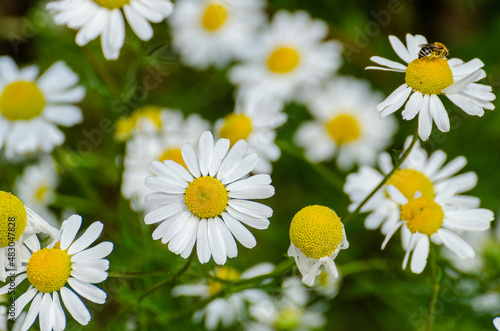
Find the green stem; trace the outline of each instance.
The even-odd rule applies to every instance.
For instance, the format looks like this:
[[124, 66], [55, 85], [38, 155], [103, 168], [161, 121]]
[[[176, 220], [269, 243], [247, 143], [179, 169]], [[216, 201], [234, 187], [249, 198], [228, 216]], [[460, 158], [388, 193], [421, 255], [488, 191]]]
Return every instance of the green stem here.
[[402, 156], [398, 159], [394, 167], [383, 179], [376, 187], [358, 206], [355, 210], [342, 219], [344, 224], [351, 220], [355, 215], [357, 215], [364, 205], [377, 193], [379, 189], [381, 189], [393, 174], [399, 169], [401, 165], [406, 159], [410, 153], [416, 143], [419, 139], [418, 134], [414, 134], [413, 138], [409, 147], [405, 151]]
[[428, 314], [427, 318], [426, 331], [432, 331], [432, 324], [434, 320], [435, 310], [438, 295], [440, 288], [440, 281], [441, 275], [437, 268], [436, 261], [435, 246], [431, 245], [430, 256], [431, 267], [432, 277], [433, 286], [432, 287], [431, 300], [429, 304]]
[[310, 162], [304, 157], [302, 152], [297, 148], [288, 142], [281, 140], [276, 142], [280, 149], [288, 154], [304, 161], [308, 163], [311, 167], [314, 170], [325, 179], [333, 186], [338, 190], [343, 191], [343, 180], [335, 173], [331, 171], [325, 166], [323, 164], [319, 164]]

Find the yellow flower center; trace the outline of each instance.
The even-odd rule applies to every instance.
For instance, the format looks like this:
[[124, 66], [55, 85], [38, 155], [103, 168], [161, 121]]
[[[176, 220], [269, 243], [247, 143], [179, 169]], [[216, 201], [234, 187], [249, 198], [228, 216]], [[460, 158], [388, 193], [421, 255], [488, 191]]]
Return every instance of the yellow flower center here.
[[137, 128], [139, 121], [147, 119], [151, 121], [155, 127], [159, 129], [162, 127], [161, 116], [161, 112], [163, 108], [156, 106], [146, 106], [135, 110], [131, 115], [127, 117], [123, 117], [118, 120], [115, 127], [115, 138], [120, 141], [123, 141], [130, 137], [133, 130]]
[[17, 241], [23, 233], [27, 224], [27, 215], [26, 210], [22, 202], [15, 196], [9, 193], [0, 190], [0, 247], [5, 247], [9, 245], [9, 243], [13, 243]]
[[427, 57], [419, 58], [412, 61], [408, 66], [406, 70], [405, 79], [406, 84], [415, 90], [425, 94], [432, 95], [441, 93], [442, 90], [454, 83], [452, 72], [448, 63], [447, 59]]
[[[240, 276], [239, 272], [235, 269], [230, 267], [217, 267], [219, 268], [215, 268], [214, 273], [215, 273], [215, 277], [222, 280], [233, 281], [238, 280]], [[223, 283], [216, 281], [210, 281], [209, 287], [209, 291], [210, 295], [211, 296], [215, 295], [222, 291], [223, 287]]]
[[294, 70], [298, 65], [300, 61], [300, 57], [298, 52], [293, 48], [284, 46], [277, 48], [271, 53], [267, 61], [268, 68], [272, 72], [280, 74], [285, 74], [290, 72]]
[[102, 7], [112, 10], [112, 9], [121, 8], [130, 2], [130, 0], [92, 0], [96, 3]]
[[41, 185], [36, 191], [35, 196], [35, 200], [41, 202], [45, 201], [46, 196], [50, 189], [49, 187], [45, 185]]
[[405, 221], [408, 228], [412, 233], [418, 232], [430, 236], [436, 232], [441, 226], [444, 217], [444, 213], [442, 209], [433, 199], [426, 197], [420, 197], [409, 202], [401, 208], [401, 219]]
[[239, 140], [248, 138], [252, 131], [252, 124], [250, 118], [243, 114], [237, 114], [233, 113], [225, 117], [224, 124], [220, 130], [219, 134], [221, 138], [226, 138], [230, 140], [231, 146], [235, 144]]
[[408, 200], [412, 200], [414, 197], [416, 192], [419, 191], [424, 197], [433, 198], [435, 194], [434, 191], [432, 182], [423, 174], [421, 172], [411, 169], [402, 169], [395, 172], [389, 179], [386, 184], [395, 186]]
[[217, 30], [226, 22], [227, 18], [227, 13], [226, 9], [223, 5], [214, 3], [207, 6], [203, 15], [202, 16], [202, 26], [207, 30], [212, 32]]
[[308, 206], [296, 213], [292, 220], [289, 232], [291, 241], [293, 245], [300, 249], [304, 255], [308, 257], [318, 259], [329, 256], [334, 252], [342, 241], [343, 237], [343, 226], [338, 216], [334, 211], [327, 207], [316, 205]]
[[0, 112], [2, 113], [3, 117], [11, 121], [22, 120], [30, 120], [40, 115], [45, 107], [45, 98], [40, 90], [34, 82], [18, 81], [17, 82], [11, 83], [6, 86], [0, 96]]
[[361, 130], [358, 122], [354, 116], [347, 114], [340, 114], [332, 119], [326, 123], [326, 129], [328, 133], [335, 142], [340, 145], [354, 141], [358, 139], [361, 134]]
[[28, 262], [27, 269], [27, 275], [28, 279], [33, 286], [37, 288], [40, 292], [49, 293], [60, 290], [65, 285], [71, 274], [71, 265], [72, 265], [70, 257], [67, 253], [59, 248], [45, 248], [33, 253], [33, 254]]
[[195, 179], [189, 184], [185, 192], [185, 204], [190, 211], [198, 218], [212, 218], [220, 215], [226, 208], [228, 201], [228, 192], [222, 183], [215, 178], [208, 176], [204, 176]]
[[188, 169], [182, 156], [182, 153], [180, 148], [172, 148], [164, 151], [162, 155], [157, 159], [162, 162], [166, 160], [171, 160], [181, 165], [185, 168]]

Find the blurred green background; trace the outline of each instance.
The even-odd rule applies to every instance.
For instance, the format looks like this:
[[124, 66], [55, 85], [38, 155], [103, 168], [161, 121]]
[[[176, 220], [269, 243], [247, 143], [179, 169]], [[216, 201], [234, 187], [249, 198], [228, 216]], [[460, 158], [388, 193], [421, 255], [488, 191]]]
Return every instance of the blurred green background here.
[[[53, 209], [58, 212], [69, 207], [82, 215], [86, 226], [98, 219], [105, 223], [102, 239], [114, 241], [115, 249], [109, 257], [112, 272], [142, 272], [158, 270], [177, 270], [185, 262], [151, 237], [153, 227], [144, 225], [141, 215], [134, 214], [120, 194], [121, 165], [125, 145], [114, 141], [112, 122], [142, 105], [153, 104], [182, 110], [185, 114], [198, 113], [212, 122], [232, 112], [234, 87], [226, 80], [226, 69], [197, 70], [183, 66], [171, 48], [168, 23], [153, 24], [154, 38], [147, 42], [140, 41], [127, 26], [126, 41], [118, 61], [108, 62], [103, 58], [100, 43], [96, 39], [81, 49], [74, 42], [75, 32], [63, 26], [55, 26], [42, 1], [4, 0], [0, 3], [0, 55], [11, 55], [19, 65], [38, 64], [42, 72], [57, 60], [64, 60], [78, 74], [88, 93], [81, 105], [84, 115], [84, 123], [65, 130], [67, 142], [53, 153], [60, 170], [61, 182]], [[399, 62], [388, 41], [387, 35], [395, 35], [404, 40], [406, 33], [425, 35], [430, 42], [444, 42], [453, 56], [467, 61], [477, 57], [484, 61], [487, 77], [481, 82], [492, 86], [495, 94], [500, 84], [499, 38], [500, 34], [500, 2], [491, 0], [359, 1], [318, 0], [312, 1], [270, 0], [267, 7], [270, 16], [278, 10], [305, 10], [329, 24], [330, 38], [342, 41], [345, 47], [344, 60], [340, 73], [369, 80], [373, 87], [388, 95], [403, 82], [403, 76], [396, 73], [364, 70], [374, 54]], [[396, 242], [383, 251], [379, 251], [383, 238], [378, 231], [365, 230], [363, 224], [364, 215], [359, 215], [345, 226], [350, 248], [340, 253], [336, 261], [339, 267], [360, 261], [361, 271], [343, 278], [339, 294], [330, 303], [325, 330], [420, 330], [425, 322], [431, 290], [430, 267], [419, 276], [400, 269], [404, 252]], [[243, 270], [259, 262], [268, 261], [278, 264], [283, 261], [289, 244], [288, 227], [293, 215], [305, 205], [320, 204], [333, 208], [341, 217], [347, 214], [348, 197], [338, 188], [326, 181], [304, 160], [284, 151], [272, 174], [276, 195], [267, 202], [275, 211], [267, 231], [252, 230], [259, 244], [251, 251], [240, 246], [238, 257], [228, 261], [227, 265]], [[173, 284], [162, 287], [140, 300], [139, 295], [162, 280], [161, 276], [142, 278], [110, 278], [102, 285], [108, 294], [107, 304], [101, 306], [86, 302], [94, 317], [86, 329], [124, 330], [127, 320], [135, 320], [139, 330], [164, 330], [203, 329], [202, 325], [192, 324], [191, 317], [198, 301], [169, 296]], [[452, 127], [449, 133], [443, 134], [434, 127], [432, 136], [423, 146], [429, 151], [442, 148], [448, 155], [448, 160], [463, 154], [469, 161], [464, 171], [474, 170], [479, 176], [478, 186], [469, 194], [481, 197], [482, 206], [497, 213], [500, 209], [500, 116], [497, 111], [486, 111], [484, 118], [470, 117], [442, 97], [449, 112]], [[476, 294], [491, 290], [500, 291], [500, 250], [498, 245], [491, 245], [484, 272], [476, 276], [463, 276], [474, 288], [462, 288], [462, 282], [444, 274], [441, 294], [448, 290], [449, 297], [439, 297], [434, 330], [493, 330], [492, 314], [474, 312], [468, 303]], [[279, 130], [278, 141], [289, 141], [299, 124], [310, 116], [302, 105], [289, 104], [286, 109], [290, 120]], [[11, 164], [1, 159], [0, 190], [10, 191], [25, 163]], [[394, 139], [393, 149], [400, 150], [405, 137], [415, 131], [416, 121], [403, 122], [396, 111], [400, 129]], [[198, 274], [214, 267], [214, 261], [202, 266], [195, 260], [191, 272], [178, 279], [176, 284], [192, 281]], [[325, 165], [343, 180], [347, 174], [338, 171], [332, 162]], [[71, 321], [68, 330], [79, 330], [81, 326]], [[278, 291], [281, 279], [276, 279], [273, 292]], [[445, 260], [439, 260], [443, 269], [450, 268]]]

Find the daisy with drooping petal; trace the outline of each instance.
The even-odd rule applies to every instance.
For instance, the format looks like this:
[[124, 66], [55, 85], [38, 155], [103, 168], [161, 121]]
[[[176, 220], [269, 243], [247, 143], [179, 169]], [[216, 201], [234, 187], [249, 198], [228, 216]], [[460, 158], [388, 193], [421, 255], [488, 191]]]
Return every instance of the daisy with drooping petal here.
[[131, 131], [135, 132], [127, 142], [121, 191], [123, 196], [130, 201], [131, 208], [135, 211], [144, 211], [146, 194], [154, 192], [144, 185], [144, 179], [152, 174], [147, 165], [154, 160], [163, 161], [168, 159], [185, 166], [181, 153], [181, 148], [182, 144], [189, 142], [195, 145], [203, 132], [209, 128], [209, 123], [197, 114], [192, 114], [184, 118], [183, 114], [177, 110], [171, 110], [165, 108], [158, 114], [159, 122], [156, 124], [147, 117], [140, 118], [137, 127]]
[[476, 208], [472, 209], [464, 208], [460, 209], [450, 208], [445, 201], [456, 193], [456, 185], [450, 184], [432, 199], [423, 195], [418, 190], [412, 200], [408, 198], [393, 185], [388, 185], [386, 190], [390, 197], [401, 206], [401, 217], [388, 232], [382, 245], [383, 250], [394, 233], [401, 227], [410, 231], [409, 242], [403, 262], [403, 269], [405, 269], [411, 252], [413, 252], [410, 266], [413, 273], [419, 274], [425, 269], [430, 248], [430, 242], [439, 245], [443, 244], [457, 255], [461, 259], [473, 258], [476, 252], [457, 234], [466, 231], [484, 231], [490, 228], [490, 223], [494, 218], [493, 212], [486, 209]]
[[442, 57], [430, 56], [418, 57], [420, 45], [427, 44], [426, 38], [421, 35], [413, 36], [407, 33], [406, 38], [407, 47], [395, 36], [389, 36], [389, 40], [396, 53], [408, 66], [377, 56], [371, 57], [372, 61], [384, 67], [370, 66], [365, 69], [373, 69], [405, 73], [405, 83], [399, 87], [376, 107], [383, 118], [399, 109], [407, 102], [402, 114], [403, 119], [411, 120], [419, 113], [418, 124], [419, 137], [423, 140], [427, 140], [431, 134], [433, 120], [440, 131], [448, 132], [450, 128], [450, 121], [446, 110], [438, 95], [443, 94], [466, 113], [475, 116], [483, 116], [485, 109], [494, 110], [494, 105], [490, 102], [495, 99], [491, 86], [474, 83], [486, 77], [486, 73], [481, 69], [485, 64], [477, 58], [465, 63], [458, 58], [447, 59]]
[[250, 152], [256, 152], [260, 158], [260, 162], [253, 171], [255, 173], [272, 173], [272, 167], [271, 162], [277, 161], [281, 155], [279, 147], [275, 144], [276, 132], [275, 130], [286, 122], [287, 116], [283, 109], [283, 103], [277, 99], [271, 98], [253, 98], [244, 95], [238, 98], [234, 112], [228, 115], [215, 123], [215, 129], [219, 137], [229, 139], [232, 145], [243, 138], [247, 141]]
[[100, 36], [104, 57], [109, 60], [114, 60], [118, 58], [125, 39], [125, 29], [124, 16], [134, 32], [141, 40], [146, 41], [152, 38], [153, 30], [149, 22], [157, 23], [161, 22], [173, 12], [173, 3], [169, 0], [57, 0], [47, 4], [47, 9], [53, 14], [55, 23], [59, 25], [66, 25], [70, 28], [78, 31], [75, 41], [79, 46], [83, 46]]
[[307, 89], [314, 89], [327, 77], [334, 73], [339, 67], [341, 63], [341, 55], [342, 47], [340, 43], [335, 41], [323, 41], [328, 33], [328, 28], [325, 22], [311, 18], [307, 12], [301, 11], [294, 13], [280, 11], [275, 14], [270, 27], [257, 38], [255, 45], [246, 50], [244, 62], [232, 68], [229, 73], [229, 79], [243, 90], [258, 97], [269, 95], [279, 97], [286, 101], [298, 98], [297, 93]]
[[4, 147], [5, 156], [10, 159], [20, 156], [41, 151], [48, 153], [64, 142], [65, 136], [57, 127], [57, 125], [70, 127], [82, 121], [81, 109], [71, 104], [81, 101], [85, 94], [85, 90], [82, 86], [78, 86], [78, 76], [62, 61], [56, 62], [43, 74], [37, 79], [39, 71], [38, 66], [29, 66], [19, 70], [13, 60], [7, 56], [1, 56], [0, 61], [0, 148]]
[[41, 233], [47, 234], [53, 238], [57, 236], [57, 230], [50, 225], [32, 210], [25, 206], [17, 197], [10, 193], [0, 191], [0, 281], [5, 282], [7, 275], [6, 269], [10, 269], [20, 267], [22, 263], [29, 255], [25, 245], [30, 245], [34, 240], [37, 241], [36, 234]]
[[[381, 189], [361, 208], [361, 212], [371, 212], [365, 219], [365, 228], [370, 229], [381, 228], [381, 232], [385, 235], [400, 218], [400, 206], [386, 195], [385, 189], [386, 185], [394, 185], [408, 200], [412, 199], [418, 190], [423, 196], [433, 199], [436, 195], [442, 192], [447, 185], [452, 184], [456, 187], [456, 194], [445, 201], [449, 206], [455, 208], [477, 208], [480, 203], [479, 198], [460, 194], [469, 191], [477, 185], [477, 176], [473, 171], [456, 175], [467, 163], [466, 157], [461, 156], [457, 157], [446, 164], [446, 153], [438, 149], [429, 156], [425, 150], [420, 147], [418, 140], [404, 162], [400, 165], [400, 169], [396, 171]], [[386, 152], [379, 155], [380, 172], [369, 166], [362, 166], [357, 173], [353, 173], [347, 176], [344, 190], [349, 196], [352, 202], [348, 208], [352, 213], [359, 205], [394, 168], [390, 155]], [[403, 248], [407, 248], [409, 241], [408, 233], [403, 230], [402, 235]], [[404, 149], [409, 148], [412, 137], [407, 137]]]
[[[208, 303], [205, 307], [194, 314], [193, 319], [198, 320], [205, 317], [205, 328], [209, 330], [215, 330], [220, 324], [225, 328], [229, 328], [238, 322], [245, 323], [248, 318], [247, 310], [251, 309], [252, 306], [270, 298], [266, 291], [257, 288], [253, 288], [230, 294], [225, 297], [218, 297]], [[173, 296], [189, 296], [200, 297], [204, 299], [215, 296], [224, 290], [225, 284], [210, 279], [201, 283], [181, 285], [175, 287], [172, 291]], [[250, 268], [241, 274], [234, 268], [223, 266], [214, 269], [213, 276], [219, 279], [229, 281], [235, 281], [248, 279], [270, 273], [275, 269], [274, 265], [270, 263], [261, 263]]]
[[[17, 268], [15, 281], [16, 287], [27, 278], [30, 284], [29, 288], [15, 301], [15, 318], [20, 314], [27, 304], [32, 301], [25, 320], [22, 326], [22, 330], [28, 330], [39, 315], [40, 330], [64, 330], [66, 325], [66, 318], [61, 302], [77, 322], [83, 325], [87, 325], [91, 318], [90, 312], [77, 294], [95, 303], [102, 304], [106, 301], [106, 293], [93, 284], [103, 282], [108, 277], [109, 260], [103, 259], [111, 253], [114, 245], [110, 242], [103, 242], [91, 248], [87, 248], [100, 236], [104, 225], [100, 222], [94, 222], [81, 237], [75, 240], [82, 221], [80, 215], [73, 215], [64, 221], [55, 240], [47, 247], [42, 249], [39, 240], [30, 242], [28, 247], [31, 251], [29, 258], [23, 267]], [[9, 292], [9, 283], [0, 289], [0, 295]]]
[[316, 277], [321, 273], [320, 267], [323, 265], [326, 271], [332, 276], [338, 278], [338, 272], [334, 260], [341, 249], [347, 249], [349, 246], [343, 225], [336, 213], [328, 207], [314, 205], [302, 208], [293, 218], [290, 227], [290, 237], [291, 243], [287, 253], [290, 256], [294, 257], [297, 266], [303, 277], [302, 282], [308, 286], [312, 286]]
[[182, 0], [176, 2], [176, 8], [170, 19], [170, 24], [172, 29], [173, 43], [174, 48], [181, 54], [182, 61], [191, 66], [203, 69], [213, 64], [220, 67], [225, 65], [235, 58], [241, 58], [246, 51], [251, 47], [256, 30], [265, 20], [264, 12], [265, 0], [243, 0], [235, 1], [213, 0]]
[[59, 180], [53, 158], [46, 156], [37, 163], [29, 166], [25, 168], [21, 176], [16, 179], [15, 192], [23, 203], [29, 206], [44, 219], [54, 226], [58, 226], [56, 218], [52, 211], [48, 207], [55, 199], [55, 190], [59, 182]]
[[314, 119], [303, 123], [298, 129], [294, 137], [294, 143], [305, 149], [305, 155], [311, 162], [320, 162], [330, 160], [335, 154], [338, 167], [344, 170], [351, 168], [354, 164], [373, 164], [379, 152], [385, 149], [390, 142], [397, 127], [396, 121], [392, 118], [382, 120], [376, 114], [375, 109], [378, 103], [382, 100], [382, 96], [377, 92], [373, 92], [367, 82], [349, 77], [337, 77], [324, 88], [308, 95], [306, 99], [306, 105]]
[[157, 192], [146, 195], [146, 205], [157, 208], [145, 215], [145, 224], [160, 223], [153, 233], [153, 240], [161, 239], [162, 243], [167, 244], [170, 251], [184, 258], [189, 257], [196, 242], [198, 259], [202, 263], [206, 263], [213, 257], [216, 264], [225, 264], [227, 257], [236, 257], [238, 252], [235, 237], [245, 248], [252, 248], [257, 244], [254, 236], [242, 223], [258, 229], [266, 229], [269, 225], [269, 219], [274, 212], [269, 206], [248, 199], [264, 199], [273, 196], [275, 192], [268, 174], [248, 175], [260, 161], [256, 153], [247, 153], [248, 145], [244, 140], [240, 140], [231, 147], [228, 139], [220, 139], [214, 143], [212, 132], [206, 131], [200, 136], [198, 154], [190, 142], [181, 146], [182, 156], [187, 168], [171, 160], [150, 162], [150, 169], [157, 177], [146, 177], [146, 186]]

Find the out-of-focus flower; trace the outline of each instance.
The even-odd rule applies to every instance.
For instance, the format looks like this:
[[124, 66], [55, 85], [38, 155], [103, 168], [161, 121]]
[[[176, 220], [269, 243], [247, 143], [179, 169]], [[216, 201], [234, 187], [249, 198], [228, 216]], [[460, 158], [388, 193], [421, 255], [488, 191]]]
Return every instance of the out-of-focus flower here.
[[116, 123], [115, 130], [115, 139], [119, 141], [125, 141], [137, 134], [144, 133], [151, 133], [160, 130], [162, 127], [162, 112], [166, 109], [161, 107], [152, 105], [148, 105], [134, 110], [130, 115], [119, 118]]

